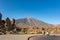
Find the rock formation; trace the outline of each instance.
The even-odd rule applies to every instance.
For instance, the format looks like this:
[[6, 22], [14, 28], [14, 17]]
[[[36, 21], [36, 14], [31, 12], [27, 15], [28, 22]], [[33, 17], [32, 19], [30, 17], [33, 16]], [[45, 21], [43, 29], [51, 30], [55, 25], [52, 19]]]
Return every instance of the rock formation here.
[[59, 28], [60, 25], [56, 25], [58, 26], [54, 25], [56, 26], [43, 22], [32, 18], [27, 18], [19, 20], [14, 20], [16, 19], [10, 20], [8, 16], [6, 19], [7, 20], [2, 20], [2, 14], [0, 12], [0, 35], [5, 34], [44, 34], [44, 35], [49, 33], [52, 34], [60, 34], [60, 26]]
[[2, 14], [0, 12], [0, 35], [5, 34], [11, 34], [16, 33], [16, 29], [17, 29], [15, 25], [15, 19], [14, 19], [11, 21], [7, 16], [6, 20], [2, 20]]

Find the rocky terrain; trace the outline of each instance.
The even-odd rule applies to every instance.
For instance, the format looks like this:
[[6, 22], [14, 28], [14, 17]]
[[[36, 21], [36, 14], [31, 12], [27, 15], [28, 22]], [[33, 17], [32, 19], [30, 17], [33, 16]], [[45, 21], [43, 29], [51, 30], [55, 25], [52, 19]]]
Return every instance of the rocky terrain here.
[[34, 36], [29, 38], [29, 40], [60, 40], [60, 36], [51, 35], [49, 36], [44, 35], [46, 36], [42, 35], [38, 35], [40, 36]]
[[30, 35], [0, 35], [0, 40], [60, 40], [60, 34], [59, 36], [57, 35], [50, 35], [50, 36], [37, 34], [30, 34], [32, 35], [28, 34]]
[[40, 27], [38, 28], [43, 27], [52, 27], [54, 25], [46, 23], [42, 21], [40, 21], [34, 18], [23, 18], [21, 19], [17, 19], [16, 22], [16, 26], [20, 28], [28, 28], [33, 26], [36, 27]]
[[33, 18], [24, 18], [20, 19], [22, 18], [18, 19], [14, 19], [10, 20], [8, 16], [5, 20], [2, 20], [2, 14], [0, 12], [0, 35], [7, 34], [49, 34], [47, 33], [52, 34], [60, 34], [60, 25], [58, 24], [59, 25], [55, 24], [49, 24], [40, 20]]
[[[24, 31], [30, 34], [30, 33], [34, 34], [37, 33], [40, 34], [38, 33], [42, 34], [42, 32], [46, 32], [44, 33], [50, 32], [52, 34], [60, 34], [60, 25], [58, 24], [49, 24], [42, 21], [38, 20], [34, 18], [24, 18], [20, 19], [17, 19], [16, 22], [16, 27], [23, 29], [23, 28], [27, 29]], [[27, 32], [27, 30], [28, 30], [28, 31]]]

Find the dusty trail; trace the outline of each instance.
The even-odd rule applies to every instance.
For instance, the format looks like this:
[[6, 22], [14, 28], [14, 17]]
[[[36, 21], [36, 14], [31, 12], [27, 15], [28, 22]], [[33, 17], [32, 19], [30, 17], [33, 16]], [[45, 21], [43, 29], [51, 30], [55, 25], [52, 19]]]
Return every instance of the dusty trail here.
[[[28, 34], [30, 35], [27, 34], [25, 35], [0, 35], [0, 40], [26, 40], [30, 37], [31, 37], [29, 40], [60, 40], [60, 36], [59, 35], [53, 36], [46, 36], [39, 34]], [[35, 36], [33, 37], [30, 36]]]

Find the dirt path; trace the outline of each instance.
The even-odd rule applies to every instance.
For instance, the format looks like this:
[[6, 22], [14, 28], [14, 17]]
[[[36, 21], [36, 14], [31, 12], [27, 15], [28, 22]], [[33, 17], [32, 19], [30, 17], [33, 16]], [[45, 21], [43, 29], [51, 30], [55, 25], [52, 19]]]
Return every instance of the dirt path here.
[[0, 35], [0, 40], [27, 40], [28, 38], [28, 37], [37, 35], [38, 34], [34, 34], [30, 35]]
[[[35, 40], [36, 38], [40, 38], [41, 39], [41, 38], [44, 38], [44, 37], [41, 37], [45, 35], [41, 35], [41, 34], [31, 34], [31, 35], [30, 34], [29, 35], [27, 34], [27, 35], [0, 35], [0, 40], [27, 40], [28, 38], [32, 36], [37, 36], [37, 37], [32, 38], [31, 40], [33, 39], [33, 40]], [[59, 39], [60, 39], [60, 36]], [[46, 36], [45, 37], [46, 37]]]

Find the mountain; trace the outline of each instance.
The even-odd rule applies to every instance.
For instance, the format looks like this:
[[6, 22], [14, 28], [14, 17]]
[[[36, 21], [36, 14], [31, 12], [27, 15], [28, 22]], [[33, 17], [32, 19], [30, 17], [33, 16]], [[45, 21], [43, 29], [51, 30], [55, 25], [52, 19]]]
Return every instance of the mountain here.
[[60, 24], [53, 24], [54, 27], [60, 27]]
[[24, 28], [35, 27], [51, 27], [52, 25], [53, 24], [49, 24], [42, 21], [40, 21], [34, 18], [24, 18], [20, 19], [17, 19], [16, 22], [16, 26], [19, 28]]

